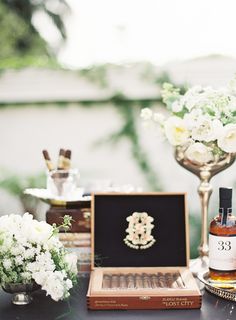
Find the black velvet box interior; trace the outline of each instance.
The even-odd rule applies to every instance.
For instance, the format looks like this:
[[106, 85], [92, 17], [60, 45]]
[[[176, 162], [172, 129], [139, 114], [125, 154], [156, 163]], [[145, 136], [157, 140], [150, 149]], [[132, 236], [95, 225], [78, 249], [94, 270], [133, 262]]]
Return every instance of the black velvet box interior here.
[[[94, 265], [100, 267], [178, 267], [184, 267], [188, 265], [188, 240], [186, 234], [187, 215], [186, 212], [186, 195], [183, 193], [167, 193], [135, 194], [95, 194], [93, 198], [93, 224], [92, 231], [93, 235]], [[147, 212], [149, 216], [154, 217], [152, 234], [157, 241], [149, 248], [140, 250], [134, 249], [127, 246], [124, 241], [128, 224], [126, 218], [134, 212]]]

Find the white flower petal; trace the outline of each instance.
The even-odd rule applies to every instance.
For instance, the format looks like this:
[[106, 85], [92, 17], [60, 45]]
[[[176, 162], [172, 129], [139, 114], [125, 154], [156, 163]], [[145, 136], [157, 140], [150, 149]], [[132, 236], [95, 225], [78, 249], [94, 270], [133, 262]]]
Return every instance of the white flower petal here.
[[221, 136], [219, 137], [217, 142], [219, 147], [224, 151], [227, 152], [232, 153], [236, 152], [236, 124], [228, 124], [224, 126], [221, 132]]
[[165, 122], [164, 127], [166, 136], [171, 144], [175, 146], [180, 145], [182, 145], [188, 142], [190, 135], [190, 133], [186, 126], [186, 125], [183, 119], [182, 119], [178, 117], [175, 116], [168, 118], [169, 119]]
[[198, 142], [189, 146], [185, 153], [186, 158], [193, 162], [193, 163], [200, 164], [208, 163], [214, 159], [213, 155], [210, 149], [210, 148], [199, 142]]

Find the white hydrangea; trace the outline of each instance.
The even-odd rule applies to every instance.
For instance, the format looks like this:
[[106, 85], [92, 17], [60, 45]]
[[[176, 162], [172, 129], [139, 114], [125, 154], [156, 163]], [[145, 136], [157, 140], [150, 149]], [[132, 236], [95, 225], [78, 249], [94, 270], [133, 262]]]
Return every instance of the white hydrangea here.
[[0, 285], [7, 283], [23, 282], [24, 283], [34, 281], [40, 285], [56, 301], [63, 299], [69, 295], [69, 290], [73, 284], [70, 277], [75, 281], [77, 273], [77, 258], [73, 253], [67, 254], [62, 244], [54, 233], [54, 228], [45, 222], [39, 222], [33, 219], [32, 215], [26, 212], [23, 216], [17, 215], [8, 215], [0, 217]]
[[16, 258], [15, 256], [15, 261], [14, 261], [16, 266], [19, 266], [23, 264], [23, 262], [24, 258], [21, 256], [17, 256]]
[[9, 270], [10, 269], [12, 265], [12, 261], [9, 259], [4, 259], [3, 261], [3, 265], [6, 270]]
[[54, 271], [55, 269], [55, 265], [53, 259], [52, 261], [51, 253], [47, 251], [46, 252], [42, 252], [36, 256], [36, 260], [33, 262], [28, 264], [27, 269], [29, 271], [33, 272], [38, 272], [41, 270], [50, 271]]
[[51, 271], [48, 272], [38, 272], [37, 276], [36, 277], [36, 282], [41, 285], [43, 290], [44, 290], [48, 293], [46, 294], [51, 296], [53, 300], [57, 301], [66, 297], [68, 292], [68, 290], [72, 288], [72, 283], [70, 279], [65, 280], [65, 273], [62, 271], [49, 272]]

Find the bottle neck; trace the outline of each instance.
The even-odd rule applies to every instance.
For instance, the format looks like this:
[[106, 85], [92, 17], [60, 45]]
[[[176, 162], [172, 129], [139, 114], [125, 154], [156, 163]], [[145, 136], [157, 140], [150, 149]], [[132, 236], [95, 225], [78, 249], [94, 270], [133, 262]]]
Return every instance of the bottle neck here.
[[221, 218], [221, 223], [222, 225], [227, 224], [227, 218], [232, 215], [232, 207], [224, 207], [219, 209], [219, 213]]

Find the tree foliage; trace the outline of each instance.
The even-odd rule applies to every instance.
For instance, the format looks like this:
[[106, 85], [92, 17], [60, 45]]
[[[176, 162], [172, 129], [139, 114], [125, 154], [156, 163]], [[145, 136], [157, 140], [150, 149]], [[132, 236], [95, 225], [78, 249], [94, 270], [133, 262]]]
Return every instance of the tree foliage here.
[[30, 65], [43, 65], [53, 61], [55, 62], [55, 55], [50, 46], [42, 37], [39, 32], [35, 27], [33, 23], [33, 15], [37, 12], [42, 12], [47, 15], [60, 33], [62, 38], [65, 39], [66, 35], [65, 26], [63, 20], [64, 14], [68, 8], [68, 6], [64, 0], [2, 0], [0, 3], [0, 43], [1, 51], [0, 49], [1, 68], [5, 66], [5, 68]]

